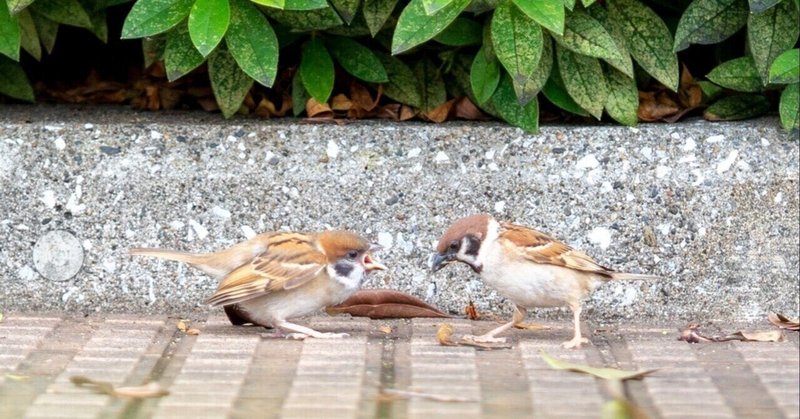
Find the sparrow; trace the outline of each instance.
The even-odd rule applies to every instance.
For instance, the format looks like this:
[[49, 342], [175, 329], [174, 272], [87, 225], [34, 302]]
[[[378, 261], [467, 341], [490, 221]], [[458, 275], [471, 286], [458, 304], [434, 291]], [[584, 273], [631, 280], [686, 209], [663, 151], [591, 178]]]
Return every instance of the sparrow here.
[[300, 339], [307, 337], [320, 338], [335, 338], [347, 336], [347, 333], [324, 333], [290, 322], [289, 319], [309, 315], [324, 307], [339, 304], [359, 289], [367, 273], [377, 270], [386, 270], [385, 266], [373, 259], [372, 253], [380, 248], [358, 235], [347, 231], [326, 231], [315, 234], [307, 234], [288, 232], [275, 232], [263, 233], [229, 248], [213, 253], [197, 254], [165, 249], [143, 248], [131, 248], [129, 254], [148, 256], [188, 263], [220, 281], [217, 290], [206, 302], [213, 306], [223, 306], [233, 324], [251, 323], [262, 326], [279, 328], [293, 332], [288, 337]]
[[566, 348], [578, 348], [589, 340], [581, 336], [580, 319], [582, 301], [598, 286], [611, 280], [654, 279], [658, 276], [618, 272], [599, 264], [585, 254], [543, 233], [528, 227], [495, 220], [490, 214], [476, 214], [459, 219], [448, 228], [439, 241], [432, 259], [432, 268], [434, 272], [453, 262], [464, 262], [489, 285], [515, 305], [515, 311], [511, 321], [480, 336], [465, 336], [465, 338], [478, 342], [506, 342], [505, 338], [494, 337], [523, 322], [528, 308], [569, 306], [573, 313], [574, 337], [561, 345]]

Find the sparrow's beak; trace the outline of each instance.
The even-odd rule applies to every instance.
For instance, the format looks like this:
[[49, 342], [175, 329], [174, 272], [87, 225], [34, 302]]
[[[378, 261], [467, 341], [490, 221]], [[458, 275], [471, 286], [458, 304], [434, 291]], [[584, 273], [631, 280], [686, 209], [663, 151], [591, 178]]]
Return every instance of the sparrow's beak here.
[[439, 270], [454, 260], [456, 254], [447, 254], [443, 255], [438, 253], [433, 255], [431, 263], [431, 269], [435, 272]]
[[377, 251], [382, 250], [382, 246], [375, 244], [371, 244], [369, 248], [367, 253], [365, 254], [362, 262], [367, 272], [370, 272], [374, 270], [387, 270], [388, 268], [384, 265], [379, 262], [375, 261], [372, 257], [370, 253]]

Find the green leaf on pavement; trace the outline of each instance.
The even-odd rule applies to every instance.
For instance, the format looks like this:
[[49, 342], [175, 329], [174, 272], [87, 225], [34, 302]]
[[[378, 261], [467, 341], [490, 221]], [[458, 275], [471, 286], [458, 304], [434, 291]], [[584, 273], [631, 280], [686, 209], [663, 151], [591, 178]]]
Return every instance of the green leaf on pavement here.
[[763, 85], [766, 85], [769, 79], [769, 72], [771, 64], [780, 54], [788, 49], [795, 47], [800, 33], [800, 12], [797, 5], [790, 0], [785, 0], [776, 6], [760, 14], [751, 14], [748, 19], [748, 41], [751, 53]]
[[572, 98], [566, 90], [556, 65], [554, 67], [551, 75], [542, 89], [542, 92], [549, 101], [561, 109], [574, 114], [587, 117], [591, 115], [588, 112], [579, 106]]
[[28, 10], [22, 10], [16, 15], [19, 23], [20, 37], [20, 41], [22, 48], [26, 51], [38, 61], [41, 61], [41, 42], [39, 38], [33, 18]]
[[208, 57], [208, 71], [213, 93], [223, 115], [228, 118], [236, 113], [240, 108], [248, 92], [253, 84], [253, 79], [251, 78], [239, 68], [233, 56], [224, 50], [218, 50]]
[[673, 50], [677, 52], [686, 49], [691, 44], [712, 44], [720, 42], [732, 35], [746, 24], [749, 13], [748, 5], [742, 0], [694, 0], [687, 8], [682, 15], [676, 30]]
[[398, 0], [363, 0], [362, 13], [372, 36], [374, 37], [383, 27], [397, 4]]
[[257, 82], [266, 87], [271, 87], [274, 82], [277, 72], [279, 49], [278, 39], [272, 27], [262, 13], [247, 0], [231, 0], [231, 23], [225, 38], [228, 49], [242, 70]]
[[661, 18], [647, 6], [636, 0], [609, 0], [609, 23], [615, 32], [622, 36], [616, 40], [623, 40], [627, 42], [627, 46], [633, 59], [647, 72], [673, 91], [677, 91], [679, 82], [679, 72], [677, 56], [672, 50], [673, 40], [671, 33]]
[[609, 68], [606, 74], [608, 85], [608, 94], [605, 105], [606, 113], [619, 123], [629, 126], [635, 126], [638, 121], [637, 113], [639, 104], [637, 87], [634, 79], [615, 69]]
[[773, 62], [769, 72], [769, 82], [777, 84], [787, 84], [800, 82], [800, 49], [795, 48], [795, 49], [788, 50], [779, 55]]
[[164, 53], [164, 59], [167, 76], [169, 81], [174, 81], [187, 74], [202, 64], [205, 59], [194, 47], [191, 40], [186, 23], [181, 23], [166, 33], [166, 41]]
[[543, 360], [553, 369], [564, 370], [592, 375], [592, 376], [606, 380], [638, 380], [659, 370], [656, 369], [633, 371], [629, 371], [612, 368], [593, 367], [569, 362], [557, 359], [540, 350], [540, 354]]
[[720, 86], [730, 89], [743, 92], [757, 92], [763, 89], [759, 75], [752, 58], [748, 56], [745, 56], [724, 62], [713, 69], [706, 77], [711, 81]]
[[230, 6], [228, 0], [196, 0], [190, 11], [188, 22], [189, 31], [193, 44], [201, 54], [205, 57], [217, 46], [224, 36], [228, 28], [230, 21]]
[[750, 12], [754, 14], [762, 12], [778, 4], [782, 0], [749, 0], [749, 4]]
[[529, 17], [543, 27], [558, 35], [563, 35], [565, 24], [565, 5], [563, 0], [512, 0], [517, 7]]
[[301, 60], [299, 70], [303, 84], [311, 96], [319, 103], [326, 103], [329, 98], [332, 91], [335, 76], [333, 60], [322, 42], [319, 38], [314, 38], [305, 43], [302, 49]]
[[398, 58], [387, 55], [378, 55], [386, 70], [389, 81], [384, 84], [384, 95], [403, 104], [418, 108], [422, 107], [423, 102], [419, 84], [413, 71], [404, 63]]
[[485, 54], [485, 49], [482, 47], [477, 53], [472, 64], [470, 74], [470, 82], [471, 88], [479, 105], [484, 103], [491, 98], [499, 83], [501, 74], [499, 62], [494, 58], [487, 58]]
[[427, 58], [423, 58], [413, 67], [414, 75], [419, 82], [421, 97], [421, 109], [426, 112], [434, 109], [446, 101], [446, 93], [445, 84], [438, 66], [431, 60]]
[[339, 14], [346, 24], [350, 25], [354, 19], [357, 13], [361, 0], [331, 0], [331, 3]]
[[0, 54], [0, 95], [4, 95], [29, 102], [33, 102], [35, 99], [33, 90], [20, 64]]
[[477, 22], [470, 19], [460, 17], [455, 20], [443, 31], [433, 38], [437, 42], [450, 46], [458, 46], [477, 45], [482, 42], [482, 35], [483, 27]]
[[192, 0], [138, 0], [133, 6], [124, 23], [121, 35], [122, 39], [138, 38], [146, 36], [151, 36], [169, 30], [183, 20], [189, 15], [194, 1]]
[[560, 45], [577, 53], [603, 59], [629, 77], [633, 77], [633, 66], [630, 56], [626, 50], [620, 50], [613, 38], [600, 22], [581, 10], [576, 10], [567, 17], [563, 36], [553, 35], [553, 37]]
[[326, 42], [329, 48], [329, 52], [345, 71], [354, 76], [362, 80], [370, 82], [379, 83], [388, 82], [388, 77], [386, 71], [383, 65], [376, 55], [368, 48], [350, 38], [340, 37], [330, 37]]
[[530, 133], [534, 133], [538, 132], [539, 126], [539, 111], [538, 102], [535, 98], [522, 106], [517, 99], [511, 78], [506, 74], [501, 79], [491, 99], [487, 104], [502, 117], [505, 121]]
[[469, 4], [470, 0], [454, 0], [446, 6], [430, 16], [426, 14], [421, 0], [411, 0], [400, 15], [393, 34], [391, 50], [393, 56], [406, 51], [432, 38], [445, 29]]
[[727, 121], [747, 119], [762, 115], [769, 111], [770, 107], [769, 101], [762, 95], [743, 94], [740, 95], [724, 97], [708, 107], [704, 113], [704, 119], [711, 121]]
[[12, 16], [5, 5], [0, 4], [0, 53], [18, 62], [19, 58], [20, 42], [20, 30], [18, 20], [16, 16]]
[[495, 10], [491, 23], [491, 35], [493, 50], [500, 62], [510, 75], [519, 99], [523, 103], [532, 100], [535, 95], [527, 94], [520, 95], [520, 93], [531, 93], [530, 90], [526, 91], [525, 87], [534, 75], [541, 59], [544, 39], [541, 27], [511, 3], [505, 1]]
[[785, 87], [780, 98], [779, 110], [782, 126], [788, 131], [794, 131], [795, 135], [800, 128], [800, 83], [793, 83]]
[[607, 94], [607, 86], [600, 62], [595, 58], [581, 55], [557, 46], [556, 53], [559, 71], [567, 91], [577, 104], [594, 116], [598, 121], [601, 117]]

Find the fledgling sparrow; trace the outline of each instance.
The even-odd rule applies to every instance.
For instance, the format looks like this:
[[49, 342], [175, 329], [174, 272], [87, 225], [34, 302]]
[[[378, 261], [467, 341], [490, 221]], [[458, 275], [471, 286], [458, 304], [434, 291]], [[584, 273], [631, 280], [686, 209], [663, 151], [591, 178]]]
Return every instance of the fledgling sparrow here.
[[510, 223], [500, 223], [488, 214], [477, 214], [459, 219], [450, 226], [441, 238], [432, 261], [432, 270], [437, 271], [452, 261], [463, 262], [472, 268], [486, 283], [515, 304], [513, 320], [481, 336], [465, 336], [477, 342], [503, 342], [507, 339], [494, 337], [522, 322], [528, 308], [570, 306], [574, 317], [574, 338], [562, 344], [566, 348], [576, 348], [589, 340], [581, 336], [580, 317], [582, 300], [586, 297], [599, 285], [611, 280], [654, 279], [658, 276], [617, 272], [599, 264], [588, 256], [534, 229]]
[[347, 231], [328, 231], [316, 234], [277, 232], [264, 233], [224, 250], [206, 254], [196, 254], [172, 250], [139, 248], [130, 249], [131, 255], [144, 255], [188, 263], [221, 281], [215, 294], [206, 301], [213, 306], [223, 306], [233, 324], [251, 323], [263, 326], [276, 327], [294, 332], [291, 337], [335, 338], [348, 335], [343, 333], [324, 333], [287, 321], [293, 318], [311, 314], [324, 307], [339, 304], [359, 289], [367, 273], [376, 270], [386, 270], [385, 266], [373, 259], [371, 253], [379, 248], [358, 235]]

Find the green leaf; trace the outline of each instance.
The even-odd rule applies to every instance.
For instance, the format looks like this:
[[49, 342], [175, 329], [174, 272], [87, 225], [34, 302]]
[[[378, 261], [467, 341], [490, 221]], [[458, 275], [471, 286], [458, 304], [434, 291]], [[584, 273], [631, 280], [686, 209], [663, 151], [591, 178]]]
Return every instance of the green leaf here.
[[422, 0], [423, 5], [424, 9], [426, 15], [430, 16], [434, 14], [438, 11], [449, 5], [453, 0]]
[[[107, 17], [105, 9], [98, 11], [94, 11], [89, 15], [92, 26], [90, 29], [93, 34], [103, 43], [108, 43], [108, 36]], [[91, 1], [89, 0], [82, 0], [82, 3]]]
[[511, 78], [505, 74], [501, 79], [489, 103], [494, 110], [507, 122], [524, 130], [530, 133], [537, 133], [539, 128], [539, 111], [538, 102], [535, 98], [524, 105], [519, 104], [516, 96]]
[[756, 13], [760, 13], [778, 4], [782, 0], [749, 0], [749, 4], [750, 12], [754, 14]]
[[32, 102], [35, 100], [33, 90], [20, 64], [0, 54], [0, 94], [25, 101]]
[[277, 73], [279, 50], [278, 40], [272, 27], [262, 13], [247, 0], [231, 0], [231, 22], [225, 39], [229, 51], [243, 71], [260, 84], [266, 87], [272, 87]]
[[319, 38], [313, 38], [306, 43], [302, 49], [301, 61], [299, 69], [303, 84], [311, 96], [319, 103], [326, 103], [332, 91], [335, 76], [332, 58]]
[[754, 59], [755, 65], [761, 78], [762, 83], [766, 85], [769, 79], [769, 70], [772, 63], [782, 52], [795, 46], [800, 34], [800, 13], [796, 4], [789, 0], [785, 0], [776, 6], [760, 14], [751, 14], [748, 19], [748, 40], [751, 53]]
[[292, 81], [292, 92], [291, 90], [293, 109], [293, 115], [296, 117], [305, 111], [305, 106], [308, 101], [310, 97], [305, 89], [303, 85], [299, 70], [294, 75]]
[[0, 3], [0, 53], [18, 62], [19, 58], [20, 42], [20, 30], [18, 20], [16, 16], [12, 16], [7, 8]]
[[582, 3], [585, 8], [589, 8], [592, 4], [594, 4], [596, 0], [582, 0]]
[[575, 102], [566, 90], [556, 65], [550, 77], [542, 89], [542, 92], [549, 101], [558, 107], [568, 112], [578, 115], [587, 117], [591, 115]]
[[714, 44], [722, 41], [736, 32], [746, 24], [749, 13], [747, 5], [743, 0], [694, 0], [683, 13], [676, 30], [673, 50], [677, 52], [686, 49], [691, 43], [702, 44]]
[[38, 61], [41, 61], [41, 45], [40, 41], [33, 18], [28, 10], [22, 10], [16, 15], [19, 23], [21, 47]]
[[769, 73], [769, 83], [784, 84], [796, 83], [800, 81], [800, 49], [795, 48], [795, 49], [788, 50], [779, 55], [772, 63]]
[[167, 76], [169, 81], [174, 81], [187, 74], [202, 64], [205, 59], [193, 46], [189, 33], [187, 25], [183, 23], [168, 31], [166, 35], [166, 41], [164, 53], [164, 59]]
[[705, 119], [711, 121], [728, 121], [746, 119], [762, 115], [769, 111], [770, 107], [769, 101], [763, 95], [752, 95], [744, 94], [742, 95], [730, 96], [722, 98], [707, 108], [704, 114]]
[[714, 99], [721, 95], [724, 91], [724, 89], [711, 82], [702, 80], [701, 81], [697, 81], [697, 83], [700, 87], [704, 98], [703, 102], [709, 102]]
[[227, 31], [230, 21], [230, 6], [228, 0], [196, 0], [189, 13], [188, 25], [190, 36], [194, 45], [201, 54], [205, 57], [218, 45]]
[[748, 56], [745, 56], [724, 62], [713, 69], [706, 77], [717, 85], [730, 89], [743, 92], [757, 92], [763, 89], [759, 75], [752, 58]]
[[350, 25], [357, 13], [358, 9], [361, 0], [331, 0], [331, 3], [339, 14], [346, 24]]
[[159, 35], [152, 37], [146, 37], [142, 39], [142, 51], [144, 62], [144, 68], [148, 68], [155, 63], [163, 59], [166, 47], [166, 35]]
[[637, 87], [634, 79], [615, 69], [609, 68], [606, 74], [608, 85], [608, 94], [605, 105], [606, 113], [619, 123], [629, 126], [635, 126], [638, 121], [637, 113], [639, 104]]
[[323, 8], [305, 11], [287, 10], [281, 10], [270, 8], [264, 10], [267, 15], [279, 23], [290, 28], [294, 31], [306, 31], [323, 30], [339, 26], [344, 23], [334, 9], [330, 7]]
[[34, 0], [6, 0], [7, 8], [13, 16], [17, 14], [24, 9], [34, 2]]
[[41, 15], [32, 12], [32, 16], [40, 39], [42, 44], [48, 53], [52, 53], [55, 43], [59, 25], [55, 22]]
[[89, 29], [93, 28], [92, 22], [88, 14], [77, 0], [38, 0], [30, 6], [31, 10], [48, 18], [56, 22], [68, 25]]
[[372, 36], [374, 37], [381, 29], [385, 24], [397, 4], [398, 0], [363, 0], [362, 13]]
[[632, 57], [644, 70], [670, 89], [677, 92], [679, 81], [679, 73], [677, 55], [672, 51], [673, 39], [671, 33], [661, 18], [648, 7], [636, 0], [608, 0], [609, 22], [615, 33], [619, 33], [622, 37], [616, 39], [625, 41]]
[[275, 8], [283, 10], [285, 7], [285, 0], [250, 0], [251, 2], [262, 5], [268, 7]]
[[450, 46], [459, 46], [476, 45], [481, 44], [483, 27], [476, 21], [469, 19], [460, 17], [455, 20], [443, 31], [433, 38], [437, 42]]
[[481, 47], [473, 60], [470, 72], [470, 82], [471, 88], [479, 105], [484, 103], [491, 98], [499, 83], [501, 74], [499, 62], [494, 58], [486, 57], [484, 47]]
[[164, 32], [172, 28], [189, 15], [194, 1], [192, 0], [138, 0], [134, 5], [124, 22], [122, 31], [120, 37], [123, 39], [138, 38], [153, 35]]
[[565, 370], [592, 375], [595, 377], [607, 380], [639, 380], [657, 371], [657, 369], [634, 371], [629, 371], [612, 368], [604, 368], [592, 367], [568, 362], [552, 357], [542, 350], [539, 351], [542, 358], [552, 369]]
[[530, 81], [536, 71], [542, 55], [544, 38], [540, 26], [523, 13], [511, 3], [504, 2], [495, 11], [491, 23], [491, 34], [493, 49], [500, 62], [512, 78], [514, 88], [521, 103], [526, 103], [534, 98], [535, 94], [525, 89], [526, 84]]
[[361, 14], [357, 14], [351, 23], [346, 25], [343, 25], [327, 29], [326, 33], [352, 38], [370, 36], [370, 31], [363, 16]]
[[424, 111], [431, 111], [446, 101], [446, 91], [444, 82], [442, 78], [440, 70], [431, 59], [425, 58], [416, 63], [414, 70], [414, 75], [419, 82], [421, 97], [421, 109]]
[[326, 0], [285, 0], [284, 10], [300, 11], [321, 9], [326, 8], [330, 8]]
[[253, 84], [253, 79], [251, 78], [239, 68], [233, 56], [224, 50], [218, 50], [208, 58], [208, 69], [209, 77], [214, 95], [217, 103], [225, 118], [229, 118], [237, 112]]
[[404, 63], [400, 59], [382, 54], [378, 56], [386, 70], [389, 82], [384, 85], [384, 95], [398, 102], [417, 108], [421, 108], [423, 101], [418, 81], [413, 71]]
[[577, 54], [566, 49], [557, 46], [556, 53], [559, 71], [567, 91], [577, 104], [594, 116], [598, 121], [601, 117], [607, 94], [607, 86], [600, 62], [595, 58]]
[[411, 0], [400, 15], [393, 34], [391, 51], [393, 56], [406, 51], [432, 38], [445, 29], [469, 4], [470, 0], [454, 0], [446, 6], [430, 16], [426, 14], [421, 0]]
[[[540, 25], [554, 33], [559, 35], [563, 35], [565, 23], [564, 0], [513, 0], [514, 4], [529, 17]], [[572, 10], [572, 6], [568, 9]]]
[[576, 0], [563, 0], [564, 5], [568, 10], [573, 11], [576, 3]]
[[388, 81], [388, 77], [385, 69], [383, 65], [376, 55], [368, 48], [350, 38], [340, 37], [332, 37], [327, 40], [329, 51], [334, 58], [342, 67], [346, 71], [350, 74], [362, 80], [375, 83], [383, 83]]
[[603, 59], [629, 77], [633, 77], [633, 66], [630, 56], [627, 52], [623, 55], [612, 37], [599, 21], [580, 10], [575, 10], [567, 17], [563, 36], [554, 34], [553, 38], [562, 46], [574, 52], [581, 54]]
[[800, 127], [800, 83], [793, 83], [785, 87], [780, 98], [779, 110], [782, 126], [788, 131], [792, 131], [796, 132]]

